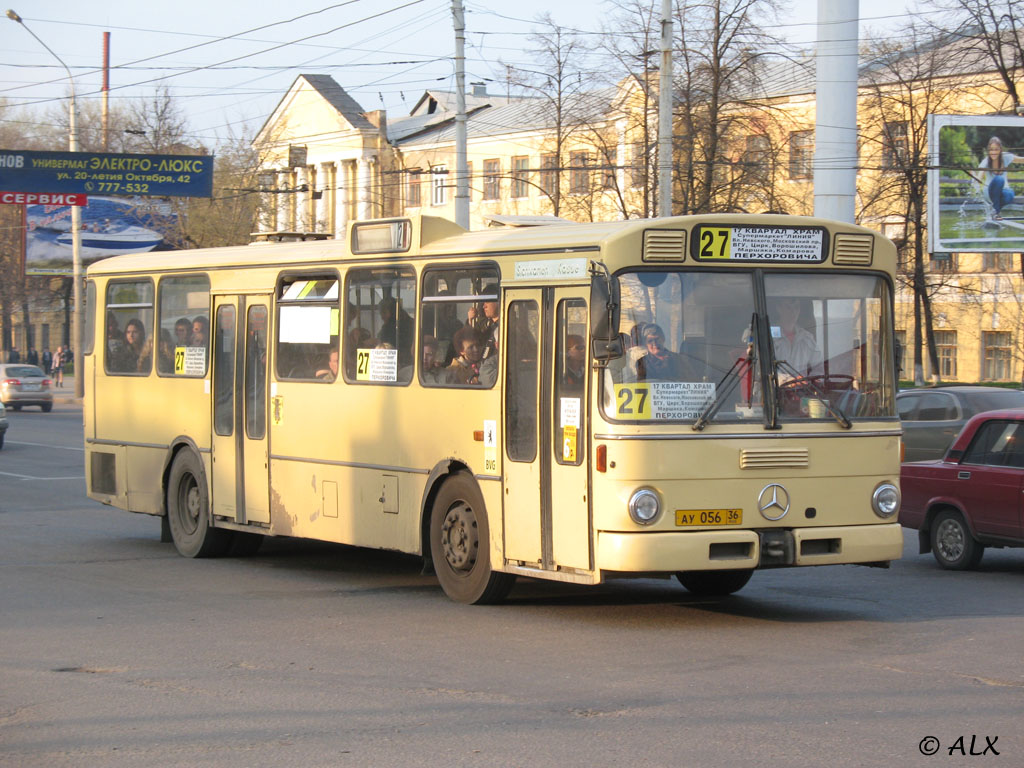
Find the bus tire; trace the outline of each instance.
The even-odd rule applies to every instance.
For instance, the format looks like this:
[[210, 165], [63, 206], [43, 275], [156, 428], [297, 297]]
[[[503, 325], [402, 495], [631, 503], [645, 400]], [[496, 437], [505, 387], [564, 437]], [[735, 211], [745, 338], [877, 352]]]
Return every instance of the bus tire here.
[[489, 527], [483, 499], [478, 487], [467, 472], [456, 472], [444, 481], [433, 503], [430, 522], [430, 548], [434, 569], [443, 590], [453, 601], [468, 604], [486, 604], [499, 602], [508, 594], [515, 581], [514, 575], [492, 571], [489, 557]]
[[724, 596], [732, 594], [738, 591], [748, 583], [753, 573], [753, 569], [743, 569], [741, 570], [687, 571], [676, 572], [676, 577], [683, 587], [693, 594], [701, 596]]
[[191, 451], [186, 449], [179, 452], [173, 460], [168, 478], [167, 493], [167, 516], [172, 539], [178, 552], [183, 556], [191, 558], [220, 556], [225, 553], [231, 541], [231, 532], [211, 527], [208, 493], [198, 457]]

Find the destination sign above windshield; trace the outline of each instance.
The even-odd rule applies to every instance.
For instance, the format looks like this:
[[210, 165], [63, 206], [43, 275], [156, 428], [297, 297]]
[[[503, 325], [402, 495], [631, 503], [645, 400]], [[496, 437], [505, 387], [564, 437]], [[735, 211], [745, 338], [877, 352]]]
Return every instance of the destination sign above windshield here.
[[706, 262], [758, 262], [821, 263], [826, 259], [828, 243], [828, 232], [821, 226], [782, 226], [698, 225], [694, 229], [690, 244], [694, 260]]
[[96, 195], [212, 197], [213, 156], [119, 154], [109, 153], [28, 151], [0, 149], [0, 189], [16, 192], [53, 193], [72, 193]]

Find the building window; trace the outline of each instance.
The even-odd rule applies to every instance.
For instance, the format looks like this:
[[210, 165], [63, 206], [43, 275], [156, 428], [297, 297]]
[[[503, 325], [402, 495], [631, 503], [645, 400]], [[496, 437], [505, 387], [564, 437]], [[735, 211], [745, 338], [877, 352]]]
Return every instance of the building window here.
[[755, 173], [761, 173], [767, 170], [767, 166], [769, 153], [769, 138], [762, 134], [753, 134], [746, 136], [745, 150], [743, 156], [743, 161], [747, 168], [748, 172]]
[[441, 165], [431, 167], [431, 177], [432, 193], [431, 204], [434, 206], [441, 206], [447, 204], [447, 194], [448, 172], [447, 166]]
[[417, 207], [422, 205], [421, 194], [422, 172], [419, 170], [413, 170], [408, 175], [407, 200], [407, 207]]
[[958, 271], [958, 265], [957, 254], [953, 253], [934, 253], [930, 255], [929, 270], [933, 272], [954, 273]]
[[500, 189], [500, 161], [496, 159], [483, 160], [483, 200], [495, 200], [499, 199]]
[[789, 165], [789, 174], [791, 179], [798, 180], [808, 180], [812, 179], [813, 166], [814, 134], [811, 130], [790, 132], [789, 139], [790, 148]]
[[906, 167], [909, 158], [908, 125], [906, 121], [899, 121], [895, 122], [886, 122], [884, 127], [882, 167], [886, 170], [894, 170]]
[[983, 380], [997, 381], [1010, 380], [1012, 376], [1012, 340], [1011, 333], [1007, 331], [989, 331], [983, 333], [984, 356], [983, 375]]
[[592, 165], [589, 153], [585, 151], [575, 151], [570, 153], [570, 194], [586, 194], [590, 192], [590, 173], [589, 166]]
[[940, 377], [954, 380], [957, 376], [957, 332], [953, 330], [935, 330], [934, 337], [938, 356]]
[[553, 197], [557, 194], [558, 178], [558, 161], [557, 154], [553, 153], [546, 153], [541, 156], [540, 188], [549, 196]]
[[529, 196], [529, 173], [528, 169], [529, 165], [529, 158], [525, 156], [517, 156], [512, 158], [512, 173], [513, 177], [512, 186], [512, 198], [525, 198]]
[[983, 271], [990, 272], [1008, 272], [1012, 270], [1013, 266], [1013, 253], [983, 253]]

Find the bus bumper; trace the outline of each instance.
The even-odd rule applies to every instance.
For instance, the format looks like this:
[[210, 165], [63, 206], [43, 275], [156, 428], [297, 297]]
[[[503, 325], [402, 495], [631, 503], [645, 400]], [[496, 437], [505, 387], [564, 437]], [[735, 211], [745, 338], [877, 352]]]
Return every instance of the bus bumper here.
[[717, 570], [838, 564], [877, 563], [899, 559], [903, 549], [902, 527], [897, 523], [788, 529], [680, 532], [625, 533], [599, 531], [597, 539], [597, 568], [603, 571], [632, 572], [670, 572], [696, 570]]

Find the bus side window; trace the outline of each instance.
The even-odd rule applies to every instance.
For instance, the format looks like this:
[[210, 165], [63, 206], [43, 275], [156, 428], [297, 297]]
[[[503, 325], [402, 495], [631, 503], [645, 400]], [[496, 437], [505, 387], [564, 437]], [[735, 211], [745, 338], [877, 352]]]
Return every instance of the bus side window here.
[[153, 284], [149, 279], [136, 281], [112, 281], [107, 287], [105, 322], [105, 371], [112, 374], [131, 375], [146, 375], [152, 370], [153, 344]]
[[223, 305], [218, 308], [216, 318], [214, 356], [214, 420], [216, 435], [229, 435], [233, 434], [234, 414], [235, 338], [236, 334], [235, 319], [235, 307], [231, 305]]
[[162, 376], [205, 377], [208, 356], [210, 289], [209, 279], [206, 275], [195, 276], [165, 277], [160, 281], [158, 293], [158, 311], [157, 372]]
[[406, 384], [411, 381], [414, 360], [416, 295], [414, 271], [409, 267], [373, 267], [350, 270], [346, 279], [347, 313], [346, 311], [343, 357], [343, 371], [346, 381], [353, 383], [389, 383]]
[[278, 319], [276, 335], [276, 369], [278, 380], [300, 380], [332, 383], [337, 375], [338, 351], [340, 329], [339, 282], [337, 275], [288, 277], [280, 281], [278, 288]]
[[535, 300], [510, 302], [507, 315], [506, 379], [506, 402], [505, 425], [506, 453], [511, 461], [532, 462], [537, 455], [537, 379], [539, 324], [539, 310]]
[[585, 413], [584, 403], [589, 370], [587, 364], [587, 337], [588, 320], [586, 300], [581, 299], [565, 299], [558, 302], [557, 315], [555, 405], [556, 403], [553, 446], [556, 461], [561, 464], [579, 465], [583, 459], [582, 419]]

